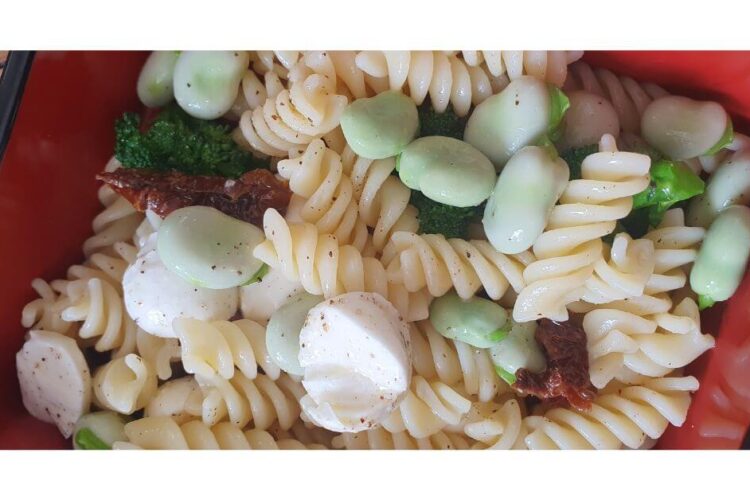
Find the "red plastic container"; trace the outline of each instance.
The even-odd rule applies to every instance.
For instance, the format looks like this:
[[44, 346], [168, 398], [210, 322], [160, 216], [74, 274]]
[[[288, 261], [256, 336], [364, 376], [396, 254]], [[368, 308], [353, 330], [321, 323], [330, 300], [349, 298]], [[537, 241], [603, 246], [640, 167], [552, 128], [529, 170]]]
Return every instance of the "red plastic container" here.
[[[123, 111], [141, 109], [135, 91], [138, 72], [147, 54], [134, 52], [43, 52], [36, 54], [5, 156], [0, 165], [0, 314], [0, 448], [64, 448], [68, 445], [54, 426], [44, 424], [27, 415], [21, 403], [15, 371], [15, 354], [22, 344], [24, 331], [19, 322], [22, 307], [35, 297], [29, 283], [37, 276], [47, 279], [63, 276], [68, 266], [82, 260], [81, 244], [91, 232], [91, 221], [99, 210], [94, 177], [112, 154], [114, 136], [112, 123]], [[668, 430], [658, 445], [663, 448], [739, 448], [750, 420], [750, 279], [747, 275], [740, 290], [721, 312], [720, 308], [704, 317], [704, 331], [719, 335], [716, 348], [689, 368], [702, 382], [683, 428]], [[696, 97], [718, 100], [733, 115], [736, 130], [750, 132], [750, 52], [590, 52], [585, 57], [590, 63], [645, 81], [654, 81], [673, 91]]]

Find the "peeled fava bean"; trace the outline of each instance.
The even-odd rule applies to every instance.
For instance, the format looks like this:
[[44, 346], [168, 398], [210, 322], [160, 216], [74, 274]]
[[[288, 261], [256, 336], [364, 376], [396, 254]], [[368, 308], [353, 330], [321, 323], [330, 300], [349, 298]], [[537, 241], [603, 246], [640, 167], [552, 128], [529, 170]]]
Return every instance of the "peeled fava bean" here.
[[139, 75], [137, 86], [137, 93], [139, 98], [144, 105], [148, 107], [158, 107], [163, 106], [170, 102], [174, 97], [173, 84], [173, 78], [175, 66], [180, 53], [179, 51], [153, 51], [146, 61]]
[[603, 135], [608, 134], [618, 137], [620, 129], [619, 118], [612, 104], [605, 98], [596, 94], [582, 90], [572, 92], [567, 95], [571, 105], [563, 117], [562, 136], [560, 143], [560, 151], [572, 148], [578, 148], [592, 144], [597, 144]]
[[707, 228], [720, 213], [733, 204], [746, 205], [750, 200], [750, 150], [743, 150], [734, 154], [718, 167], [710, 177], [706, 185], [705, 192], [701, 195], [695, 197], [691, 200], [687, 215], [687, 221], [688, 225]]
[[421, 137], [409, 144], [399, 157], [397, 166], [400, 178], [409, 188], [420, 191], [427, 197], [442, 204], [458, 207], [468, 207], [478, 205], [488, 198], [495, 182], [495, 171], [491, 162], [478, 150], [466, 142], [454, 138], [439, 136]]
[[220, 117], [230, 110], [238, 94], [240, 81], [249, 64], [249, 54], [245, 51], [185, 51], [180, 54], [175, 66], [173, 82], [175, 98], [180, 106], [189, 114], [197, 118], [208, 120]]
[[496, 250], [508, 254], [519, 253], [531, 247], [536, 239], [543, 231], [554, 205], [562, 194], [569, 179], [569, 170], [563, 159], [551, 157], [548, 150], [537, 146], [527, 146], [514, 155], [502, 171], [486, 206], [482, 222], [487, 238]]
[[348, 105], [341, 117], [341, 127], [348, 144], [357, 155], [370, 159], [382, 159], [397, 155], [412, 141], [418, 132], [419, 122], [416, 105], [412, 99], [397, 91], [387, 91], [370, 98], [360, 98]]
[[78, 421], [75, 426], [72, 442], [74, 449], [90, 450], [107, 449], [111, 449], [113, 443], [120, 441], [128, 441], [124, 431], [125, 422], [123, 416], [111, 411], [98, 411], [83, 415]]
[[292, 298], [272, 314], [266, 329], [266, 343], [267, 349], [274, 362], [284, 371], [294, 375], [304, 376], [304, 371], [299, 362], [300, 342], [300, 332], [311, 309], [322, 302], [323, 298], [303, 292]]
[[487, 348], [496, 344], [507, 335], [508, 314], [504, 308], [489, 300], [478, 297], [473, 297], [467, 300], [463, 300], [456, 294], [452, 292], [434, 300], [430, 307], [430, 320], [437, 331], [446, 338], [458, 340], [478, 348]]
[[680, 96], [665, 96], [653, 101], [645, 108], [641, 120], [641, 129], [644, 139], [661, 153], [672, 160], [684, 160], [715, 153], [734, 139], [731, 119], [722, 106], [714, 102], [703, 102]]
[[699, 303], [701, 308], [710, 307], [713, 303], [726, 300], [732, 296], [739, 285], [745, 272], [750, 254], [750, 207], [735, 205], [728, 208], [717, 217], [709, 228], [697, 256], [690, 275], [690, 283], [692, 290], [699, 294]]
[[555, 87], [550, 87], [542, 81], [530, 76], [524, 76], [514, 80], [501, 92], [486, 99], [476, 107], [467, 122], [464, 134], [464, 140], [478, 149], [490, 159], [499, 171], [512, 155], [525, 146], [536, 143], [544, 134], [554, 131], [560, 123], [569, 103], [565, 95]]
[[200, 287], [212, 289], [224, 289], [244, 285], [254, 281], [264, 264], [253, 256], [253, 249], [265, 239], [263, 231], [251, 224], [228, 216], [213, 208], [201, 206], [191, 206], [176, 210], [168, 215], [161, 224], [158, 231], [157, 250], [160, 258], [166, 267], [184, 279]]
[[546, 367], [545, 357], [535, 339], [536, 322], [530, 322], [518, 323], [512, 320], [510, 331], [500, 342], [490, 348], [490, 355], [498, 373], [507, 383], [511, 384], [515, 383], [515, 374], [518, 369], [524, 368], [536, 373], [543, 371]]

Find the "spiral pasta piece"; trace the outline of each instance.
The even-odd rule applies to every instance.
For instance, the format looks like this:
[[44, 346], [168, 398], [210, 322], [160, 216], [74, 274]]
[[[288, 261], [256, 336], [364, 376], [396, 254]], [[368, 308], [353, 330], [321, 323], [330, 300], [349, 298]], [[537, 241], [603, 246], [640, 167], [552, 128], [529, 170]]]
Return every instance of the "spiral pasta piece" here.
[[697, 250], [705, 235], [705, 229], [701, 227], [690, 227], [685, 225], [684, 213], [682, 209], [671, 209], [665, 213], [662, 222], [643, 237], [654, 242], [655, 252], [655, 262], [654, 271], [646, 284], [646, 293], [655, 294], [681, 289], [687, 283], [687, 277], [683, 267], [693, 263], [697, 255]]
[[300, 408], [299, 401], [306, 393], [301, 384], [285, 374], [274, 380], [262, 373], [252, 380], [238, 372], [232, 379], [228, 380], [216, 375], [208, 378], [198, 377], [198, 381], [204, 389], [204, 398], [202, 402], [202, 421], [208, 425], [213, 425], [226, 419], [242, 428], [252, 421], [255, 428], [266, 430], [277, 421], [282, 430], [289, 430], [300, 417]]
[[[143, 219], [143, 215], [137, 212], [131, 204], [112, 190], [107, 184], [99, 187], [98, 198], [104, 209], [93, 220], [92, 227], [94, 234], [83, 243], [83, 254], [88, 257], [95, 252], [106, 252], [115, 243], [119, 241], [127, 241], [131, 239], [134, 232]], [[112, 157], [105, 166], [105, 172], [113, 172], [122, 166], [116, 158]]]
[[376, 250], [381, 251], [384, 247], [393, 233], [397, 231], [415, 232], [419, 229], [418, 213], [417, 209], [409, 203], [411, 191], [397, 176], [391, 175], [396, 167], [395, 158], [372, 160], [364, 158], [358, 156], [347, 146], [342, 154], [344, 169], [352, 180], [355, 198], [358, 202], [359, 213], [361, 218], [368, 227], [373, 228], [372, 241]]
[[239, 427], [225, 422], [210, 426], [195, 420], [184, 423], [180, 425], [173, 419], [169, 417], [145, 417], [126, 424], [124, 431], [129, 442], [117, 442], [113, 445], [113, 449], [179, 450], [200, 449], [325, 449], [319, 445], [305, 445], [292, 439], [276, 440], [271, 434], [260, 429], [253, 429], [244, 431]]
[[523, 427], [521, 407], [516, 399], [509, 399], [502, 404], [494, 402], [473, 404], [470, 414], [466, 417], [463, 429], [464, 433], [476, 442], [473, 449], [496, 449], [505, 450], [523, 447]]
[[686, 366], [707, 350], [714, 346], [713, 336], [701, 332], [699, 309], [693, 298], [684, 298], [671, 312], [642, 317], [632, 313], [610, 308], [596, 309], [584, 315], [583, 326], [587, 336], [591, 378], [595, 387], [602, 388], [613, 379], [629, 382], [637, 375], [652, 377], [661, 377], [673, 370]]
[[349, 176], [344, 173], [344, 166], [341, 158], [334, 150], [327, 148], [322, 140], [317, 139], [309, 144], [301, 157], [280, 161], [277, 166], [279, 175], [289, 181], [290, 191], [304, 200], [298, 214], [304, 222], [315, 224], [319, 232], [332, 234], [343, 244], [351, 244], [360, 251], [364, 249], [368, 239], [368, 232], [364, 221], [360, 218], [357, 203], [354, 197], [354, 187]]
[[376, 258], [363, 256], [357, 249], [349, 245], [340, 246], [336, 237], [330, 234], [320, 234], [312, 223], [290, 224], [275, 210], [269, 208], [264, 215], [264, 229], [266, 240], [254, 249], [254, 256], [272, 268], [280, 270], [287, 280], [300, 283], [308, 293], [329, 298], [343, 293], [359, 291], [378, 293], [391, 302], [407, 321], [415, 321], [427, 318], [430, 298], [426, 293], [410, 293], [402, 286], [388, 282], [383, 264]]
[[511, 81], [525, 74], [530, 75], [560, 87], [565, 83], [568, 70], [568, 65], [578, 60], [583, 55], [583, 51], [469, 51], [463, 50], [461, 53], [465, 62], [472, 67], [478, 66], [484, 63], [491, 75], [498, 77], [505, 74]]
[[615, 236], [612, 246], [605, 245], [604, 253], [594, 265], [593, 275], [587, 280], [581, 300], [594, 304], [601, 304], [613, 301], [642, 296], [647, 283], [653, 273], [655, 262], [655, 254], [654, 243], [648, 239], [633, 240], [627, 233], [619, 233]]
[[205, 321], [188, 318], [176, 318], [173, 327], [180, 343], [182, 364], [186, 372], [211, 379], [215, 374], [224, 379], [230, 379], [235, 376], [235, 366], [247, 379], [255, 379], [258, 375], [258, 365], [262, 368], [264, 373], [272, 380], [278, 379], [282, 371], [272, 360], [267, 350], [265, 340], [265, 328], [252, 320], [243, 319], [235, 321]]
[[70, 305], [69, 297], [63, 292], [58, 293], [49, 283], [42, 279], [37, 278], [32, 281], [31, 285], [34, 291], [40, 296], [23, 306], [21, 323], [25, 328], [39, 330], [52, 331], [64, 334], [70, 332], [74, 325], [74, 321], [67, 321], [62, 318], [62, 311]]
[[442, 296], [454, 287], [459, 296], [465, 299], [472, 297], [482, 286], [488, 296], [496, 300], [500, 299], [511, 286], [515, 292], [519, 292], [525, 287], [524, 268], [533, 261], [533, 257], [529, 251], [514, 255], [506, 255], [494, 249], [489, 242], [481, 240], [446, 239], [443, 235], [437, 234], [418, 235], [412, 232], [398, 231], [393, 234], [389, 243], [383, 251], [382, 261], [387, 267], [389, 281], [394, 284], [403, 285], [410, 293], [426, 289], [432, 297]]
[[169, 338], [159, 337], [150, 334], [137, 327], [136, 340], [136, 350], [146, 363], [154, 369], [158, 376], [159, 380], [169, 380], [172, 376], [172, 370], [171, 363], [181, 359], [181, 350], [177, 338]]
[[155, 371], [145, 363], [141, 357], [135, 354], [130, 354], [114, 359], [101, 367], [96, 372], [92, 382], [95, 402], [100, 407], [128, 415], [145, 407], [154, 395], [157, 389], [157, 377]]
[[469, 410], [471, 406], [471, 402], [455, 390], [443, 382], [437, 381], [428, 382], [424, 377], [417, 375], [413, 377], [412, 386], [399, 406], [382, 422], [382, 426], [389, 432], [394, 433], [406, 432], [413, 437], [419, 439], [428, 437], [439, 432], [447, 426], [459, 424], [462, 418]]
[[148, 402], [144, 409], [144, 417], [170, 417], [180, 424], [202, 417], [203, 390], [193, 376], [186, 376], [170, 380], [158, 387], [152, 398]]
[[290, 75], [289, 88], [281, 90], [276, 96], [268, 97], [262, 106], [243, 112], [239, 124], [240, 135], [251, 149], [262, 154], [274, 157], [287, 157], [290, 151], [310, 143], [335, 129], [339, 124], [341, 115], [348, 103], [347, 97], [336, 93], [335, 82], [324, 75], [314, 73], [306, 65], [298, 64], [292, 68], [294, 75]]
[[427, 437], [418, 439], [412, 437], [406, 432], [391, 433], [381, 427], [356, 433], [341, 433], [332, 440], [332, 447], [337, 449], [360, 450], [466, 450], [471, 448], [471, 440], [458, 433], [444, 432], [438, 432]]
[[77, 335], [82, 339], [96, 339], [94, 347], [97, 351], [102, 352], [114, 350], [113, 357], [118, 357], [133, 352], [136, 346], [137, 325], [127, 314], [122, 296], [110, 282], [99, 278], [79, 279], [68, 284], [67, 288], [70, 299], [70, 305], [62, 310], [61, 317], [65, 322], [83, 322], [78, 330]]
[[428, 380], [438, 380], [452, 387], [461, 385], [466, 396], [477, 396], [480, 401], [484, 402], [492, 400], [499, 394], [508, 391], [509, 387], [498, 376], [487, 350], [479, 349], [457, 340], [447, 339], [436, 331], [429, 320], [409, 324], [414, 372]]
[[282, 78], [286, 79], [288, 76], [288, 71], [298, 62], [300, 55], [300, 51], [252, 51], [250, 54], [250, 65], [257, 73], [264, 74], [268, 72], [272, 72], [277, 74]]
[[684, 423], [691, 398], [689, 393], [698, 389], [698, 381], [693, 377], [667, 377], [647, 380], [641, 384], [632, 386], [611, 385], [595, 399], [590, 410], [585, 412], [571, 409], [556, 408], [548, 411], [542, 416], [525, 417], [524, 422], [530, 433], [524, 438], [525, 445], [530, 449], [618, 449], [624, 446], [633, 449], [641, 447], [647, 438], [658, 439], [664, 432], [668, 424], [680, 426]]
[[580, 299], [586, 291], [586, 286], [603, 254], [602, 237], [611, 233], [615, 228], [616, 221], [628, 215], [632, 208], [632, 196], [644, 190], [649, 184], [650, 159], [646, 155], [617, 151], [614, 138], [607, 133], [601, 139], [598, 152], [586, 157], [582, 163], [581, 179], [571, 180], [560, 199], [560, 204], [554, 207], [544, 233], [538, 237], [532, 248], [537, 262], [528, 265], [523, 273], [526, 286], [519, 294], [514, 307], [513, 316], [517, 322], [526, 322], [544, 317], [557, 321], [566, 321], [568, 317], [567, 305]]
[[655, 99], [670, 94], [654, 83], [640, 83], [629, 77], [619, 76], [604, 68], [593, 69], [586, 62], [578, 61], [570, 65], [567, 78], [563, 90], [567, 91], [580, 90], [585, 90], [607, 99], [613, 106], [619, 118], [620, 125], [623, 132], [634, 134], [639, 134], [641, 117], [646, 107]]
[[472, 104], [477, 105], [506, 86], [509, 81], [505, 75], [493, 76], [484, 65], [471, 66], [455, 55], [436, 51], [363, 51], [356, 55], [356, 64], [365, 74], [366, 83], [377, 93], [387, 90], [404, 90], [419, 106], [429, 93], [433, 107], [438, 112], [444, 112], [450, 103], [458, 116], [466, 116]]

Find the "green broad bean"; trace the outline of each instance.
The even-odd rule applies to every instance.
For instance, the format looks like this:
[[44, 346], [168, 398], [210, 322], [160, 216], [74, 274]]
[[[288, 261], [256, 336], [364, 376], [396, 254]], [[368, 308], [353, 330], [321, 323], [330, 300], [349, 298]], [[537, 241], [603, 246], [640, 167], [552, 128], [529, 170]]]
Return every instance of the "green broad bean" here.
[[322, 297], [303, 292], [291, 298], [291, 299], [271, 315], [266, 330], [266, 347], [273, 361], [284, 371], [294, 375], [304, 376], [304, 371], [299, 362], [300, 340], [300, 332], [304, 324], [309, 311], [323, 300]]
[[184, 279], [200, 287], [212, 289], [224, 289], [244, 285], [254, 281], [263, 269], [263, 263], [252, 255], [253, 249], [265, 239], [263, 231], [251, 224], [228, 216], [213, 208], [202, 206], [191, 206], [176, 210], [168, 215], [158, 228], [157, 245], [158, 254], [166, 267]]
[[496, 175], [492, 163], [478, 150], [466, 142], [453, 138], [438, 136], [418, 138], [406, 147], [399, 157], [397, 166], [400, 178], [409, 188], [420, 191], [431, 200], [447, 205], [458, 207], [469, 207], [478, 205], [488, 198], [494, 185]]
[[507, 383], [511, 384], [515, 382], [515, 374], [518, 369], [524, 368], [534, 372], [542, 372], [546, 367], [546, 361], [544, 355], [535, 340], [536, 322], [517, 323], [511, 319], [511, 328], [507, 336], [489, 349], [490, 355], [498, 373]]
[[179, 51], [154, 51], [148, 58], [140, 72], [137, 84], [137, 93], [139, 98], [144, 105], [148, 107], [158, 107], [163, 106], [170, 102], [174, 97], [173, 84], [173, 78], [175, 66], [180, 53]]
[[187, 51], [180, 54], [175, 66], [173, 82], [175, 98], [180, 106], [189, 114], [197, 118], [209, 120], [218, 118], [225, 114], [232, 106], [237, 96], [241, 79], [248, 67], [249, 61], [249, 54], [245, 51]]
[[487, 348], [496, 344], [507, 335], [508, 314], [504, 308], [489, 300], [478, 297], [473, 297], [467, 300], [462, 300], [456, 293], [452, 292], [434, 300], [430, 307], [430, 319], [433, 325], [440, 334], [447, 338], [461, 341], [478, 348]]
[[88, 450], [111, 449], [113, 443], [119, 441], [128, 441], [124, 431], [125, 421], [119, 414], [109, 411], [99, 411], [97, 412], [89, 413], [82, 416], [75, 425], [72, 442], [74, 449], [83, 450]]
[[709, 228], [703, 241], [690, 274], [690, 284], [693, 291], [699, 294], [701, 308], [710, 307], [713, 303], [726, 300], [731, 297], [741, 282], [750, 254], [750, 208], [738, 205], [733, 205], [720, 214], [713, 222]]
[[512, 254], [521, 252], [529, 248], [544, 229], [552, 209], [567, 185], [570, 172], [563, 159], [550, 157], [548, 150], [537, 146], [527, 146], [516, 153], [505, 166], [487, 203], [482, 222], [487, 238], [494, 248], [503, 253]]
[[341, 117], [341, 127], [348, 144], [355, 153], [365, 158], [372, 159], [382, 159], [397, 155], [412, 141], [417, 134], [419, 126], [418, 112], [416, 105], [412, 99], [397, 91], [387, 91], [370, 98], [360, 98], [348, 105]]
[[618, 115], [613, 106], [606, 98], [590, 92], [581, 90], [568, 93], [570, 105], [564, 117], [562, 127], [562, 137], [559, 142], [560, 150], [564, 151], [573, 148], [578, 148], [598, 143], [603, 135], [610, 134], [617, 137], [620, 131], [620, 124]]
[[464, 140], [477, 148], [489, 158], [499, 171], [518, 150], [525, 146], [536, 143], [543, 135], [547, 134], [554, 138], [560, 123], [569, 105], [567, 97], [558, 89], [530, 76], [524, 76], [514, 80], [500, 93], [490, 97], [477, 106], [468, 120], [464, 134]]
[[641, 132], [644, 139], [666, 157], [673, 160], [685, 160], [700, 156], [713, 154], [733, 140], [732, 124], [729, 116], [720, 104], [713, 102], [703, 102], [680, 96], [665, 96], [653, 101], [645, 108], [641, 120]]
[[744, 205], [750, 202], [750, 150], [744, 150], [734, 154], [726, 161], [719, 166], [709, 178], [704, 193], [692, 199], [687, 212], [687, 221], [688, 225], [707, 228], [722, 211], [734, 204]]

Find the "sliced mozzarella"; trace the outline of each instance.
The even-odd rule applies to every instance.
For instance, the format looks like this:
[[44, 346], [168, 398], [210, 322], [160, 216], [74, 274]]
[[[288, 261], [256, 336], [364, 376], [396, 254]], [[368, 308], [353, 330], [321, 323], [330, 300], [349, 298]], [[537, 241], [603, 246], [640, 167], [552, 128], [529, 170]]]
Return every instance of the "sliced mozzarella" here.
[[83, 414], [88, 412], [91, 400], [91, 377], [85, 358], [74, 340], [55, 332], [36, 330], [31, 330], [22, 348], [16, 355], [16, 365], [24, 405], [31, 415], [43, 421], [56, 424], [62, 434], [67, 438], [72, 434], [76, 423]]
[[308, 393], [301, 401], [303, 409], [309, 418], [322, 427], [339, 432], [357, 432], [381, 423], [398, 404], [408, 389], [411, 375], [410, 349], [408, 327], [393, 305], [377, 294], [354, 292], [332, 298], [311, 309], [300, 334], [300, 364], [304, 372], [302, 383]]

